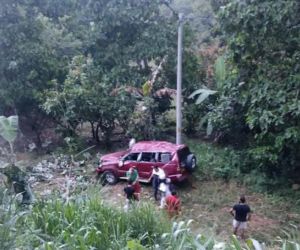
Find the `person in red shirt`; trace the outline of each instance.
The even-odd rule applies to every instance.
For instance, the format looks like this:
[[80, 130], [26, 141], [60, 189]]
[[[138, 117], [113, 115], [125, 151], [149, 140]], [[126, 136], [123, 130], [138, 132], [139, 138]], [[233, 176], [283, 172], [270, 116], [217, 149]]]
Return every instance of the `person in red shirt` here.
[[169, 218], [172, 218], [178, 216], [181, 210], [181, 204], [180, 200], [177, 195], [176, 191], [172, 191], [171, 195], [167, 196], [165, 202], [165, 207], [169, 216]]

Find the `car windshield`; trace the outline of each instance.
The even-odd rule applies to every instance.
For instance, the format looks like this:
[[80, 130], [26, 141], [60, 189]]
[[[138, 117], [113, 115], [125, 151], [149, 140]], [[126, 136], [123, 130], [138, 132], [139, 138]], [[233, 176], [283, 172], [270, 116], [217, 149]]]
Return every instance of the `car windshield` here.
[[178, 151], [178, 156], [180, 163], [184, 163], [186, 160], [187, 156], [191, 153], [188, 147], [185, 147], [181, 149]]

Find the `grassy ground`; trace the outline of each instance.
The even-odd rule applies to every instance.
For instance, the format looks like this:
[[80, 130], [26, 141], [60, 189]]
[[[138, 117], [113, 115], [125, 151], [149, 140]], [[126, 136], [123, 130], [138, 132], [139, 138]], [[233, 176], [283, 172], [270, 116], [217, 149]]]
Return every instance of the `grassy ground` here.
[[[210, 144], [197, 141], [192, 141], [188, 143], [193, 151], [197, 154], [199, 168], [191, 179], [176, 188], [182, 201], [182, 213], [179, 219], [187, 221], [193, 218], [194, 222], [191, 224], [191, 228], [195, 234], [199, 233], [208, 236], [212, 236], [221, 241], [228, 241], [232, 233], [232, 218], [228, 212], [231, 207], [237, 202], [239, 194], [245, 194], [248, 202], [254, 213], [247, 232], [248, 236], [272, 246], [278, 245], [275, 241], [278, 236], [286, 238], [293, 237], [300, 239], [299, 232], [295, 231], [295, 235], [291, 235], [293, 225], [300, 225], [300, 213], [299, 206], [281, 197], [252, 192], [250, 187], [245, 187], [233, 180], [215, 179], [212, 169], [216, 170], [220, 165], [228, 164], [229, 169], [231, 163], [227, 162], [226, 155], [231, 152], [227, 149], [217, 148]], [[122, 207], [124, 203], [123, 189], [126, 183], [120, 182], [116, 185], [103, 188], [99, 185], [99, 194], [106, 202], [118, 207]], [[61, 189], [64, 182], [64, 176], [57, 175], [50, 183], [41, 183], [33, 188], [38, 192], [45, 190]], [[143, 185], [142, 197], [141, 202], [149, 202], [155, 204], [150, 185]], [[93, 168], [89, 168], [85, 174], [91, 179], [91, 185], [95, 185], [92, 181], [94, 178]], [[288, 229], [290, 235], [284, 235]], [[220, 177], [224, 173], [220, 169]]]
[[[247, 236], [266, 243], [270, 246], [275, 246], [281, 244], [274, 241], [279, 237], [286, 238], [285, 231], [293, 231], [293, 225], [299, 225], [300, 221], [300, 213], [295, 212], [295, 207], [291, 204], [282, 201], [278, 198], [248, 191], [245, 187], [241, 187], [234, 182], [226, 183], [220, 180], [212, 181], [205, 181], [199, 182], [193, 179], [192, 183], [188, 183], [178, 186], [177, 190], [182, 201], [182, 215], [177, 219], [187, 221], [193, 218], [193, 222], [191, 228], [195, 234], [201, 234], [207, 236], [212, 236], [220, 241], [229, 241], [232, 234], [232, 218], [228, 210], [237, 202], [239, 194], [242, 193], [246, 194], [248, 202], [253, 212], [252, 220], [249, 222], [249, 226], [247, 232]], [[122, 207], [124, 204], [123, 189], [126, 182], [120, 182], [114, 186], [108, 186], [101, 190], [101, 195], [105, 201], [118, 207]], [[147, 185], [143, 185], [142, 197], [141, 202], [150, 202], [155, 204], [152, 194], [151, 186]]]
[[[219, 240], [229, 240], [232, 233], [232, 218], [229, 212], [230, 208], [237, 202], [240, 194], [245, 194], [248, 202], [253, 211], [253, 215], [247, 231], [248, 236], [271, 245], [278, 244], [274, 241], [280, 237], [287, 238], [293, 235], [286, 235], [285, 231], [294, 232], [295, 230], [294, 225], [300, 225], [300, 206], [285, 197], [280, 197], [276, 195], [266, 194], [251, 191], [251, 187], [247, 187], [234, 180], [228, 180], [223, 170], [220, 166], [228, 166], [227, 172], [234, 171], [232, 167], [236, 162], [230, 162], [228, 155], [234, 153], [229, 148], [225, 148], [216, 147], [211, 144], [193, 140], [188, 142], [191, 149], [197, 156], [199, 168], [194, 175], [188, 182], [178, 186], [177, 190], [182, 201], [182, 214], [179, 219], [187, 220], [192, 219], [195, 221], [191, 224], [192, 229], [196, 234], [200, 233], [204, 235], [212, 235]], [[121, 181], [117, 186], [108, 188], [106, 199], [111, 199], [116, 206], [122, 204], [122, 190], [125, 183]], [[143, 191], [143, 200], [154, 202], [152, 196], [150, 186], [144, 186]], [[300, 234], [296, 232], [296, 237], [300, 238]], [[216, 179], [216, 174], [223, 178]], [[110, 194], [118, 194], [115, 197]]]

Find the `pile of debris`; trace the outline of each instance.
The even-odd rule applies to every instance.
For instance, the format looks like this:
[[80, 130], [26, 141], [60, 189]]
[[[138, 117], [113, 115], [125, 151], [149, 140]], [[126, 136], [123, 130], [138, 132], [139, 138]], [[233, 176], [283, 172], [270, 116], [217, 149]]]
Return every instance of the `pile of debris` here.
[[80, 176], [86, 173], [86, 167], [87, 165], [85, 160], [79, 161], [74, 161], [73, 156], [66, 155], [60, 154], [62, 155], [55, 156], [53, 155], [47, 159], [40, 162], [31, 168], [26, 168], [29, 173], [29, 182], [31, 186], [35, 185], [39, 182], [49, 182], [58, 175], [66, 176], [66, 175], [75, 177], [76, 176]]

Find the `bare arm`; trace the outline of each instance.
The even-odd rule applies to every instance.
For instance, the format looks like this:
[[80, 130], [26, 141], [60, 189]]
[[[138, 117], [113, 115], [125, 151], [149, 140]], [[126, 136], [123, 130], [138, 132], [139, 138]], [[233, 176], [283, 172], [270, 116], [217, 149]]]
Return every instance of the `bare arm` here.
[[252, 212], [250, 211], [247, 215], [247, 221], [250, 221], [251, 219]]
[[150, 182], [153, 176], [153, 171], [152, 171], [150, 176], [148, 180], [148, 182]]
[[229, 212], [234, 218], [235, 215], [235, 211], [232, 207]]

